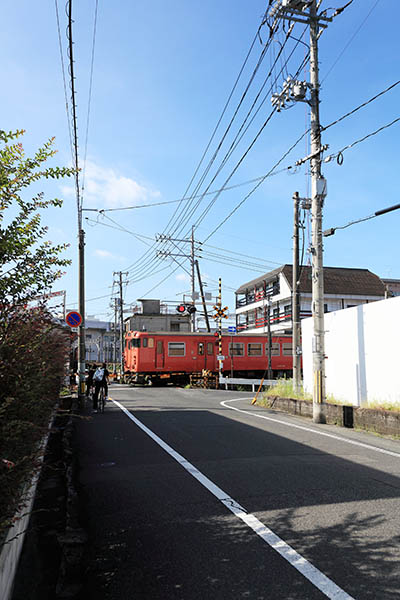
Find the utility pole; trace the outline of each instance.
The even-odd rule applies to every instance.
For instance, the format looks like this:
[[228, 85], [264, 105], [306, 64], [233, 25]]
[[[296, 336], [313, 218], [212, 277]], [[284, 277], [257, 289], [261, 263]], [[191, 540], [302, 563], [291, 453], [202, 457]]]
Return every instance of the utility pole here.
[[129, 274], [126, 272], [119, 271], [121, 272], [114, 272], [114, 275], [119, 275], [119, 288], [120, 296], [119, 300], [120, 310], [120, 354], [120, 383], [124, 382], [123, 381], [124, 375], [124, 349], [125, 345], [124, 332], [123, 309], [123, 304], [122, 281], [122, 276]]
[[314, 377], [313, 396], [313, 421], [317, 423], [325, 423], [325, 351], [324, 328], [324, 301], [323, 268], [322, 219], [322, 210], [324, 198], [326, 194], [326, 182], [321, 173], [321, 134], [319, 112], [319, 76], [318, 53], [318, 34], [319, 26], [316, 0], [312, 0], [309, 7], [310, 27], [310, 86], [311, 100], [310, 104], [311, 110], [311, 157], [310, 161], [311, 173], [311, 191], [312, 237], [312, 311], [314, 328], [313, 349], [313, 373]]
[[[311, 154], [297, 163], [299, 165], [310, 159], [311, 183], [312, 192], [311, 199], [312, 231], [312, 241], [310, 250], [312, 257], [312, 310], [314, 335], [312, 351], [313, 355], [313, 421], [319, 423], [325, 423], [325, 379], [324, 308], [323, 265], [322, 222], [322, 210], [324, 199], [327, 193], [326, 182], [321, 173], [321, 154], [326, 147], [321, 147], [321, 132], [319, 114], [319, 84], [318, 47], [319, 28], [327, 28], [327, 22], [332, 21], [332, 17], [327, 17], [325, 13], [316, 14], [321, 2], [314, 0], [287, 0], [283, 2], [277, 0], [270, 11], [269, 16], [274, 19], [274, 28], [280, 17], [293, 23], [297, 22], [309, 25], [310, 33], [310, 83], [298, 81], [288, 77], [283, 85], [282, 92], [273, 95], [271, 101], [278, 112], [290, 102], [304, 101], [310, 105], [311, 121]], [[306, 98], [308, 89], [310, 94], [310, 99]]]
[[114, 298], [114, 334], [113, 338], [114, 342], [113, 347], [113, 363], [114, 373], [116, 373], [116, 361], [117, 363], [116, 356], [116, 348], [117, 342], [116, 344], [117, 330], [117, 298]]
[[[218, 339], [219, 345], [218, 343], [219, 356], [223, 355], [222, 354], [222, 313], [221, 315], [222, 307], [222, 281], [219, 277], [218, 284], [218, 306], [219, 310], [218, 327]], [[223, 362], [219, 358], [218, 363], [218, 386], [221, 380], [223, 369]]]
[[196, 260], [195, 262], [197, 273], [199, 284], [200, 291], [203, 307], [205, 318], [206, 323], [207, 331], [210, 332], [210, 327], [208, 315], [204, 294], [202, 282], [200, 272], [198, 261]]
[[69, 63], [71, 86], [72, 118], [73, 138], [73, 160], [75, 171], [75, 180], [78, 220], [78, 231], [79, 275], [78, 283], [79, 293], [79, 311], [82, 319], [81, 324], [78, 329], [78, 370], [79, 374], [78, 397], [78, 405], [83, 408], [85, 399], [85, 298], [84, 257], [84, 249], [85, 243], [84, 238], [85, 234], [82, 227], [82, 200], [80, 196], [79, 179], [78, 140], [76, 111], [74, 66], [73, 51], [72, 28], [72, 0], [68, 1], [68, 21]]
[[267, 375], [269, 382], [272, 378], [272, 346], [271, 331], [270, 322], [271, 318], [270, 311], [271, 302], [269, 298], [267, 300], [267, 324], [268, 346], [268, 368]]
[[300, 374], [300, 315], [299, 278], [299, 197], [299, 193], [295, 192], [293, 196], [294, 206], [294, 223], [293, 246], [293, 262], [292, 285], [292, 347], [293, 369], [293, 382], [294, 390], [297, 394], [300, 390], [300, 383], [301, 379]]
[[[195, 308], [195, 249], [194, 230], [194, 226], [192, 226], [191, 241], [191, 258], [190, 256], [191, 264], [191, 288], [192, 304]], [[195, 333], [195, 311], [193, 311], [191, 315], [191, 331]]]

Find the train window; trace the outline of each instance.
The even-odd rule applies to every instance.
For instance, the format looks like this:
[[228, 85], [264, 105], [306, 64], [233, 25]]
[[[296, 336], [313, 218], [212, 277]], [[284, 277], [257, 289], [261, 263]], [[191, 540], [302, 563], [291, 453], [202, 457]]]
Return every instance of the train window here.
[[148, 347], [150, 348], [154, 348], [154, 338], [148, 338]]
[[198, 343], [198, 355], [204, 355], [204, 344], [205, 343], [202, 342]]
[[283, 343], [282, 346], [282, 355], [285, 356], [291, 356], [292, 354], [292, 344], [290, 343]]
[[157, 348], [156, 350], [157, 354], [163, 354], [163, 342], [161, 341], [157, 341]]
[[143, 348], [147, 348], [148, 346], [148, 339], [149, 338], [146, 337], [142, 338], [143, 342]]
[[[280, 356], [280, 344], [275, 342], [273, 342], [271, 346], [271, 356]], [[268, 342], [266, 345], [266, 356], [268, 356]]]
[[244, 344], [242, 343], [233, 343], [229, 344], [229, 356], [244, 356]]
[[249, 343], [248, 346], [248, 356], [262, 356], [262, 344], [260, 343]]
[[139, 348], [140, 346], [140, 338], [132, 338], [130, 342], [131, 346], [131, 348]]
[[207, 343], [207, 354], [209, 355], [213, 355], [214, 351], [214, 346], [212, 342], [208, 342], [210, 343]]
[[185, 356], [185, 343], [181, 342], [168, 342], [168, 356]]

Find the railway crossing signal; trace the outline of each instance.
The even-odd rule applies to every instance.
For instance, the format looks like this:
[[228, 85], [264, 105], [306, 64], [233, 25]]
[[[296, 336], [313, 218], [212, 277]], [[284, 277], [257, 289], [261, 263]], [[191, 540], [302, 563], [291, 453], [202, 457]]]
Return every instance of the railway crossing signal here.
[[228, 311], [229, 310], [227, 306], [223, 308], [221, 308], [218, 306], [214, 306], [215, 313], [214, 315], [214, 319], [225, 318], [229, 318], [225, 311]]
[[193, 314], [195, 311], [196, 313], [196, 308], [193, 304], [189, 304], [181, 303], [176, 308], [176, 309], [178, 313], [183, 315], [188, 314]]

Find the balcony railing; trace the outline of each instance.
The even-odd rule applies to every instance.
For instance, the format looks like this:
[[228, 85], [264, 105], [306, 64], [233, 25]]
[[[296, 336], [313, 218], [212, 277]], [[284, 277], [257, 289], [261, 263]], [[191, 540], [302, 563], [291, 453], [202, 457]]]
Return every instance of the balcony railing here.
[[[249, 320], [245, 323], [237, 323], [237, 331], [245, 331], [249, 329], [260, 328], [268, 326], [268, 317], [267, 316]], [[278, 315], [271, 315], [269, 320], [271, 326], [286, 322], [292, 320], [292, 312], [288, 313], [282, 313]], [[311, 311], [300, 311], [300, 319], [306, 318], [312, 315]]]
[[245, 297], [241, 299], [237, 298], [236, 303], [236, 308], [249, 305], [271, 297], [280, 293], [280, 286], [278, 282], [271, 287], [265, 290], [260, 290], [248, 293]]

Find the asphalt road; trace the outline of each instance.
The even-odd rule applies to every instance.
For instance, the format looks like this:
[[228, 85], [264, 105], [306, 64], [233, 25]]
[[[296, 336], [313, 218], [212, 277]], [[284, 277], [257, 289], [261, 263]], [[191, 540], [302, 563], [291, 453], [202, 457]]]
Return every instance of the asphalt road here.
[[400, 442], [332, 426], [316, 425], [307, 420], [250, 405], [251, 394], [221, 391], [112, 386], [106, 412], [80, 422], [77, 435], [80, 457], [80, 482], [89, 538], [88, 567], [84, 598], [100, 600], [145, 599], [307, 599], [400, 599]]

